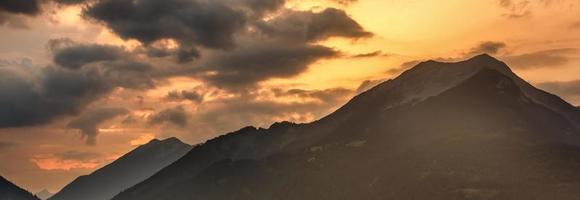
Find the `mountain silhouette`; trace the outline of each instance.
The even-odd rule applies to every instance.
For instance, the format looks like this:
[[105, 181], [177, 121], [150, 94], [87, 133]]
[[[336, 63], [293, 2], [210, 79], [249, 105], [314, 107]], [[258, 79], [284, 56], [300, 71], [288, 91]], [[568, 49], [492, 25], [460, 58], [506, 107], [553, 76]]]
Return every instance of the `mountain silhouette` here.
[[52, 200], [108, 200], [121, 191], [130, 187], [144, 180], [181, 157], [189, 151], [192, 147], [176, 138], [168, 138], [170, 139], [160, 140], [155, 139], [146, 144], [142, 145], [111, 163], [97, 170], [89, 175], [79, 177], [66, 186], [59, 192], [49, 199]]
[[39, 199], [44, 200], [45, 200], [53, 196], [54, 194], [45, 189], [36, 193], [35, 194]]
[[355, 97], [335, 112], [317, 121], [308, 124], [276, 123], [267, 129], [248, 127], [216, 138], [195, 147], [183, 157], [146, 180], [116, 195], [114, 200], [184, 200], [193, 199], [304, 200], [327, 199], [423, 199], [438, 200], [461, 199], [542, 199], [580, 199], [580, 111], [560, 98], [536, 88], [514, 74], [506, 64], [488, 55], [483, 54], [462, 62], [450, 63], [431, 61], [423, 62], [394, 79], [385, 82]]
[[39, 200], [36, 197], [27, 191], [21, 188], [4, 178], [4, 177], [0, 176], [0, 200]]

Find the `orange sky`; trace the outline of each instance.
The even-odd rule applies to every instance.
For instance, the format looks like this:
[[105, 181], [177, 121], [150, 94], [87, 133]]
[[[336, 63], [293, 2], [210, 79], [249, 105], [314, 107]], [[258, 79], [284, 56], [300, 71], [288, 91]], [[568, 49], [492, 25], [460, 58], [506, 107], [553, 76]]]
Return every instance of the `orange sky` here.
[[[346, 5], [324, 0], [287, 2], [286, 9], [319, 11], [326, 7], [336, 7], [344, 10], [366, 30], [373, 33], [374, 37], [361, 39], [333, 38], [317, 42], [340, 51], [343, 56], [327, 59], [321, 59], [310, 65], [306, 71], [292, 77], [272, 78], [260, 83], [258, 88], [252, 90], [253, 101], [243, 102], [248, 97], [214, 87], [208, 87], [204, 81], [190, 76], [175, 76], [159, 81], [154, 89], [138, 90], [118, 88], [97, 101], [90, 104], [85, 110], [106, 106], [121, 106], [128, 109], [128, 113], [116, 116], [100, 124], [96, 145], [86, 145], [78, 131], [66, 126], [79, 116], [64, 116], [47, 124], [14, 128], [0, 128], [0, 174], [34, 192], [47, 188], [53, 193], [78, 176], [91, 172], [150, 139], [176, 136], [191, 144], [199, 143], [216, 136], [249, 125], [266, 127], [273, 122], [284, 120], [307, 122], [321, 117], [335, 109], [356, 94], [356, 90], [364, 80], [382, 80], [395, 77], [403, 63], [434, 58], [459, 59], [472, 55], [485, 42], [501, 44], [493, 53], [497, 57], [506, 61], [518, 75], [534, 84], [547, 86], [546, 82], [572, 82], [580, 79], [580, 33], [580, 4], [574, 0], [479, 0], [475, 1], [455, 0], [361, 0]], [[0, 68], [2, 62], [21, 61], [24, 57], [35, 66], [51, 65], [52, 60], [46, 46], [50, 39], [69, 38], [79, 43], [91, 43], [119, 45], [129, 50], [139, 48], [141, 44], [134, 40], [125, 41], [101, 24], [88, 21], [80, 16], [82, 8], [47, 5], [46, 9], [55, 12], [44, 12], [39, 16], [26, 18], [29, 28], [0, 27]], [[187, 125], [147, 122], [164, 109], [184, 109], [187, 113]], [[194, 89], [204, 94], [203, 102], [187, 101], [171, 101], [167, 99], [168, 93], [184, 91]], [[580, 105], [580, 89], [568, 89], [554, 83], [550, 88], [573, 104]], [[301, 93], [280, 94], [275, 91], [286, 91], [300, 88]], [[530, 63], [534, 58], [548, 59], [553, 62]], [[351, 55], [372, 53], [377, 52], [375, 56], [355, 57]], [[169, 39], [162, 46], [176, 46]], [[135, 122], [126, 123], [130, 119]]]

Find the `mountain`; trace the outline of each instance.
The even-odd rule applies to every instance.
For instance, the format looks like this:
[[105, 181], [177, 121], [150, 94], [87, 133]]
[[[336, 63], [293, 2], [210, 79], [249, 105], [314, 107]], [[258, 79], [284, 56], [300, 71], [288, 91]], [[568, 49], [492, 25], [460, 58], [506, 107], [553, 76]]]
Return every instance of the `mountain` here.
[[12, 183], [4, 178], [4, 177], [0, 176], [0, 200], [39, 200], [35, 196], [23, 189]]
[[79, 177], [66, 186], [59, 192], [49, 199], [52, 200], [107, 200], [122, 191], [144, 180], [175, 161], [191, 150], [191, 146], [182, 142], [176, 138], [170, 138], [165, 140], [159, 140], [155, 139], [146, 144], [142, 145], [111, 163], [97, 170], [89, 175]]
[[308, 124], [276, 123], [267, 129], [248, 127], [216, 138], [195, 147], [183, 157], [146, 180], [115, 196], [114, 200], [171, 200], [204, 199], [292, 200], [337, 199], [424, 199], [437, 200], [460, 199], [498, 199], [523, 200], [580, 199], [580, 111], [557, 96], [537, 89], [513, 73], [505, 63], [485, 54], [461, 62], [447, 63], [432, 61], [423, 62], [394, 79], [385, 82], [355, 97], [335, 112], [317, 121]]
[[45, 189], [35, 194], [35, 196], [42, 200], [44, 200], [48, 199], [54, 195], [54, 194]]

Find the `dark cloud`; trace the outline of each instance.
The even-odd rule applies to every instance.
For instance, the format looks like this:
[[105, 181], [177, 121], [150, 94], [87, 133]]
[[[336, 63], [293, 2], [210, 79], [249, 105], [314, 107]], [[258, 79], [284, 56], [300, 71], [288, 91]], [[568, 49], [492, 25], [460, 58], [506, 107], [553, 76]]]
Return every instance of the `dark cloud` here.
[[84, 113], [79, 117], [71, 121], [67, 126], [71, 128], [80, 130], [83, 137], [88, 145], [96, 145], [96, 138], [99, 133], [99, 126], [103, 123], [118, 116], [124, 115], [129, 112], [126, 108], [99, 108], [97, 109], [91, 110]]
[[[197, 60], [195, 67], [175, 69], [162, 73], [173, 75], [193, 74], [204, 79], [217, 86], [232, 89], [255, 85], [259, 82], [274, 78], [288, 78], [304, 72], [309, 65], [321, 59], [336, 57], [339, 53], [334, 49], [311, 43], [334, 37], [341, 37], [354, 39], [370, 37], [374, 34], [368, 32], [342, 10], [329, 7], [319, 12], [282, 9], [286, 0], [245, 0], [239, 1], [217, 0], [213, 1], [195, 0], [169, 0], [165, 1], [149, 0], [136, 1], [130, 0], [99, 0], [85, 8], [84, 15], [107, 26], [115, 33], [125, 39], [135, 39], [146, 45], [140, 50], [150, 57], [161, 58], [171, 56], [175, 57], [179, 64]], [[73, 64], [96, 60], [107, 59], [115, 55], [99, 54], [103, 57], [94, 57], [90, 52], [107, 49], [88, 49], [84, 46], [82, 56], [74, 56]], [[156, 48], [154, 43], [168, 39], [177, 42], [178, 49]], [[277, 11], [276, 15], [265, 18], [265, 13]], [[207, 53], [209, 49], [218, 50]]]
[[204, 95], [199, 93], [198, 91], [193, 90], [187, 91], [189, 90], [184, 90], [180, 91], [173, 91], [169, 92], [165, 99], [169, 101], [180, 101], [187, 100], [196, 103], [201, 103], [204, 99]]
[[352, 58], [366, 58], [382, 56], [386, 56], [386, 54], [383, 54], [382, 51], [378, 50], [380, 51], [376, 51], [367, 53], [357, 54], [350, 56]]
[[574, 80], [576, 81], [556, 82], [545, 82], [537, 84], [538, 87], [549, 92], [550, 92], [567, 99], [571, 99], [575, 97], [580, 97], [580, 80]]
[[466, 53], [466, 57], [469, 57], [481, 54], [496, 54], [507, 47], [506, 43], [501, 42], [491, 41], [484, 41], [486, 42], [482, 42], [475, 47], [471, 49]]
[[225, 1], [179, 0], [167, 0], [163, 1], [153, 0], [143, 0], [139, 1], [127, 0], [100, 0], [85, 9], [85, 15], [103, 23], [109, 27], [114, 32], [123, 38], [128, 39], [135, 39], [145, 44], [150, 44], [161, 39], [173, 39], [177, 41], [182, 45], [184, 50], [190, 53], [195, 51], [195, 47], [199, 45], [207, 48], [224, 49], [230, 48], [234, 46], [234, 34], [239, 30], [243, 28], [246, 22], [246, 13], [242, 10], [236, 8]]
[[28, 29], [29, 27], [24, 17], [17, 15], [12, 14], [5, 12], [0, 11], [0, 26], [5, 26], [13, 28], [22, 29]]
[[118, 87], [133, 89], [145, 89], [153, 87], [155, 81], [152, 76], [152, 65], [128, 60], [124, 59], [104, 62], [72, 70], [68, 68], [49, 66], [45, 67], [31, 66], [30, 61], [26, 61], [24, 65], [15, 63], [3, 63], [8, 66], [0, 67], [0, 128], [38, 125], [48, 123], [57, 118], [69, 115], [76, 115], [82, 112], [86, 106], [106, 95]]
[[4, 0], [0, 1], [0, 12], [5, 12], [17, 14], [34, 15], [38, 14], [40, 11], [40, 1], [38, 0]]
[[120, 48], [115, 46], [107, 45], [92, 45], [81, 44], [55, 50], [53, 59], [54, 63], [66, 68], [73, 69], [78, 69], [87, 64], [102, 61], [108, 61], [117, 60], [123, 57], [124, 51]]
[[204, 78], [211, 83], [221, 87], [230, 88], [239, 88], [252, 85], [258, 82], [274, 78], [287, 78], [295, 76], [305, 71], [309, 65], [320, 59], [327, 58], [332, 58], [338, 56], [339, 52], [330, 48], [318, 45], [299, 44], [277, 43], [263, 43], [259, 44], [245, 46], [232, 51], [209, 58], [203, 65], [203, 70], [214, 73], [204, 75]]
[[329, 8], [317, 13], [310, 11], [288, 11], [276, 18], [266, 21], [256, 22], [255, 26], [264, 34], [268, 36], [282, 39], [289, 41], [314, 42], [327, 39], [331, 37], [360, 38], [371, 37], [373, 34], [364, 30], [356, 21], [351, 18], [342, 10], [332, 8]]
[[128, 52], [121, 48], [116, 46], [93, 44], [79, 44], [66, 38], [49, 41], [48, 46], [49, 50], [53, 53], [53, 59], [54, 63], [64, 68], [74, 70], [78, 70], [84, 67], [86, 71], [93, 71], [107, 83], [113, 87], [121, 87], [137, 89], [145, 89], [154, 87], [153, 73], [154, 69], [152, 65], [145, 62], [137, 61], [132, 52]]
[[530, 69], [546, 67], [558, 67], [567, 63], [578, 53], [578, 49], [568, 48], [564, 48], [562, 49], [555, 49], [540, 51], [529, 53], [517, 55], [513, 55], [505, 56], [501, 58], [513, 68], [526, 69]]
[[[46, 68], [36, 72], [21, 71], [11, 68], [0, 68], [0, 127], [15, 127], [41, 124], [49, 122], [56, 117], [64, 115], [78, 113], [82, 107], [110, 90], [104, 83], [89, 74], [82, 75], [78, 74], [64, 72], [58, 69], [52, 68]], [[27, 73], [40, 73], [39, 76], [30, 77]]]
[[59, 4], [66, 5], [75, 5], [82, 4], [93, 1], [95, 0], [55, 0], [53, 1]]
[[174, 108], [166, 109], [150, 117], [149, 122], [150, 124], [155, 125], [155, 124], [170, 123], [176, 125], [180, 127], [186, 127], [188, 122], [188, 116], [185, 110], [182, 106], [179, 106]]

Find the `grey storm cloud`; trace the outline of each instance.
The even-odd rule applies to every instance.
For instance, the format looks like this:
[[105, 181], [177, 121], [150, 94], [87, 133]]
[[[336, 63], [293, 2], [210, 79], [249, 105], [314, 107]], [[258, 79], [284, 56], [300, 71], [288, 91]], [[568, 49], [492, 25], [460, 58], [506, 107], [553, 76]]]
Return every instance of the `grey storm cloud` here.
[[256, 23], [256, 27], [264, 34], [272, 37], [279, 38], [289, 41], [295, 41], [310, 42], [323, 40], [332, 37], [359, 38], [371, 37], [373, 34], [364, 30], [361, 25], [351, 18], [342, 10], [331, 8], [327, 8], [321, 12], [303, 11], [288, 11], [279, 17], [266, 21], [261, 21]]
[[[209, 85], [232, 89], [256, 86], [261, 82], [274, 78], [289, 78], [305, 72], [310, 65], [322, 59], [341, 57], [340, 51], [315, 43], [334, 37], [354, 39], [372, 37], [372, 33], [368, 32], [342, 10], [330, 8], [318, 12], [308, 11], [296, 11], [284, 8], [285, 0], [217, 0], [213, 1], [199, 0], [136, 0], [51, 0], [66, 5], [85, 3], [83, 15], [86, 19], [102, 24], [124, 39], [134, 39], [142, 43], [141, 52], [129, 51], [117, 46], [93, 44], [80, 44], [67, 39], [52, 40], [48, 46], [53, 56], [53, 63], [43, 67], [37, 66], [22, 67], [15, 63], [1, 63], [0, 72], [0, 128], [39, 125], [49, 123], [61, 117], [79, 115], [92, 103], [111, 93], [117, 87], [132, 89], [152, 89], [156, 82], [171, 76], [192, 76], [200, 78]], [[21, 0], [7, 0], [0, 3], [0, 16], [7, 13], [16, 16], [34, 15], [41, 11], [39, 3], [52, 1], [30, 1], [39, 7], [26, 9], [22, 7]], [[174, 112], [159, 112], [151, 121], [155, 123], [168, 122], [181, 126], [187, 124], [187, 115], [178, 114], [179, 109], [173, 109]], [[170, 64], [159, 68], [153, 60], [168, 56], [176, 57], [179, 63], [195, 60], [196, 64], [187, 66]], [[155, 49], [157, 41], [172, 38], [178, 45], [178, 49]], [[192, 101], [202, 101], [199, 95], [181, 90], [173, 96]], [[96, 133], [90, 131], [85, 134], [88, 142]], [[277, 15], [269, 15], [268, 20], [263, 16], [275, 11]], [[0, 24], [6, 24], [5, 19], [0, 17]], [[148, 55], [143, 60], [140, 55]]]
[[[179, 74], [188, 73], [204, 79], [217, 86], [230, 89], [256, 85], [256, 83], [273, 78], [285, 78], [294, 76], [305, 71], [309, 65], [320, 59], [329, 58], [338, 56], [339, 52], [333, 49], [312, 43], [334, 37], [339, 37], [355, 39], [371, 37], [374, 35], [367, 31], [341, 9], [327, 8], [319, 12], [282, 9], [286, 0], [243, 0], [239, 1], [219, 0], [212, 1], [196, 0], [169, 0], [165, 1], [151, 0], [134, 1], [130, 0], [97, 0], [84, 9], [85, 16], [105, 25], [122, 38], [139, 40], [145, 46], [140, 50], [152, 58], [160, 58], [171, 56], [177, 58], [178, 64], [198, 60], [194, 67], [185, 71], [178, 69], [164, 74]], [[91, 52], [108, 50], [83, 47], [77, 47], [76, 51], [62, 53], [71, 67], [77, 67], [85, 61], [108, 59], [117, 55], [113, 53], [104, 53], [96, 58]], [[155, 47], [154, 43], [163, 39], [172, 39], [178, 43], [179, 49], [171, 50]], [[267, 20], [262, 16], [275, 11], [280, 11]], [[219, 50], [207, 55], [203, 55], [205, 49]], [[59, 62], [66, 66], [67, 62]], [[66, 55], [76, 55], [72, 57]]]
[[38, 14], [40, 11], [40, 1], [38, 0], [4, 0], [0, 1], [0, 12], [5, 12], [17, 14], [34, 15]]
[[132, 89], [146, 89], [154, 87], [155, 81], [152, 72], [153, 68], [150, 64], [134, 61], [130, 59], [124, 58], [84, 66], [76, 69], [53, 66], [39, 67], [7, 62], [0, 69], [0, 128], [29, 126], [48, 123], [60, 117], [80, 114], [87, 105], [107, 95], [117, 87]]
[[99, 133], [99, 126], [103, 123], [118, 116], [124, 115], [130, 112], [124, 108], [116, 108], [110, 107], [112, 108], [100, 108], [88, 111], [84, 113], [79, 117], [75, 119], [68, 123], [67, 127], [80, 130], [83, 137], [88, 145], [96, 145], [96, 138]]
[[166, 109], [159, 112], [159, 113], [155, 114], [149, 118], [149, 123], [153, 125], [158, 124], [166, 123], [170, 123], [176, 125], [180, 127], [184, 127], [187, 126], [188, 120], [188, 116], [185, 110], [182, 106], [178, 106], [178, 107]]
[[270, 78], [286, 78], [295, 76], [307, 70], [308, 66], [318, 60], [324, 58], [331, 58], [339, 56], [339, 52], [333, 49], [319, 45], [276, 43], [265, 43], [242, 47], [232, 51], [209, 58], [203, 65], [205, 71], [215, 72], [205, 76], [204, 78], [215, 85], [228, 88], [239, 88], [252, 85], [258, 82], [266, 80]]
[[53, 1], [59, 4], [66, 5], [72, 5], [83, 4], [94, 0], [55, 0]]
[[39, 0], [2, 0], [0, 3], [0, 26], [5, 26], [14, 28], [18, 28], [22, 29], [29, 28], [23, 16], [34, 16], [40, 13], [41, 4]]
[[102, 61], [108, 61], [115, 60], [119, 59], [123, 57], [123, 50], [118, 47], [109, 45], [93, 45], [79, 44], [71, 47], [55, 50], [53, 59], [54, 63], [66, 68], [74, 69], [78, 69], [87, 64]]
[[[55, 118], [61, 116], [79, 113], [83, 107], [97, 98], [111, 90], [104, 82], [89, 72], [85, 74], [66, 72], [56, 68], [49, 67], [36, 72], [23, 72], [16, 70], [12, 67], [8, 68], [0, 68], [0, 127], [16, 127], [43, 124], [51, 121]], [[38, 73], [38, 76], [28, 77], [27, 73]]]
[[128, 39], [135, 39], [145, 44], [150, 44], [161, 39], [173, 39], [179, 42], [182, 47], [182, 59], [186, 59], [188, 55], [195, 57], [199, 54], [196, 49], [197, 46], [218, 49], [226, 49], [234, 47], [234, 34], [243, 27], [246, 22], [246, 13], [230, 5], [226, 1], [176, 0], [167, 0], [163, 1], [153, 0], [144, 0], [140, 1], [126, 0], [100, 0], [90, 6], [85, 11], [85, 15], [95, 19], [108, 26], [114, 32], [123, 38]]

